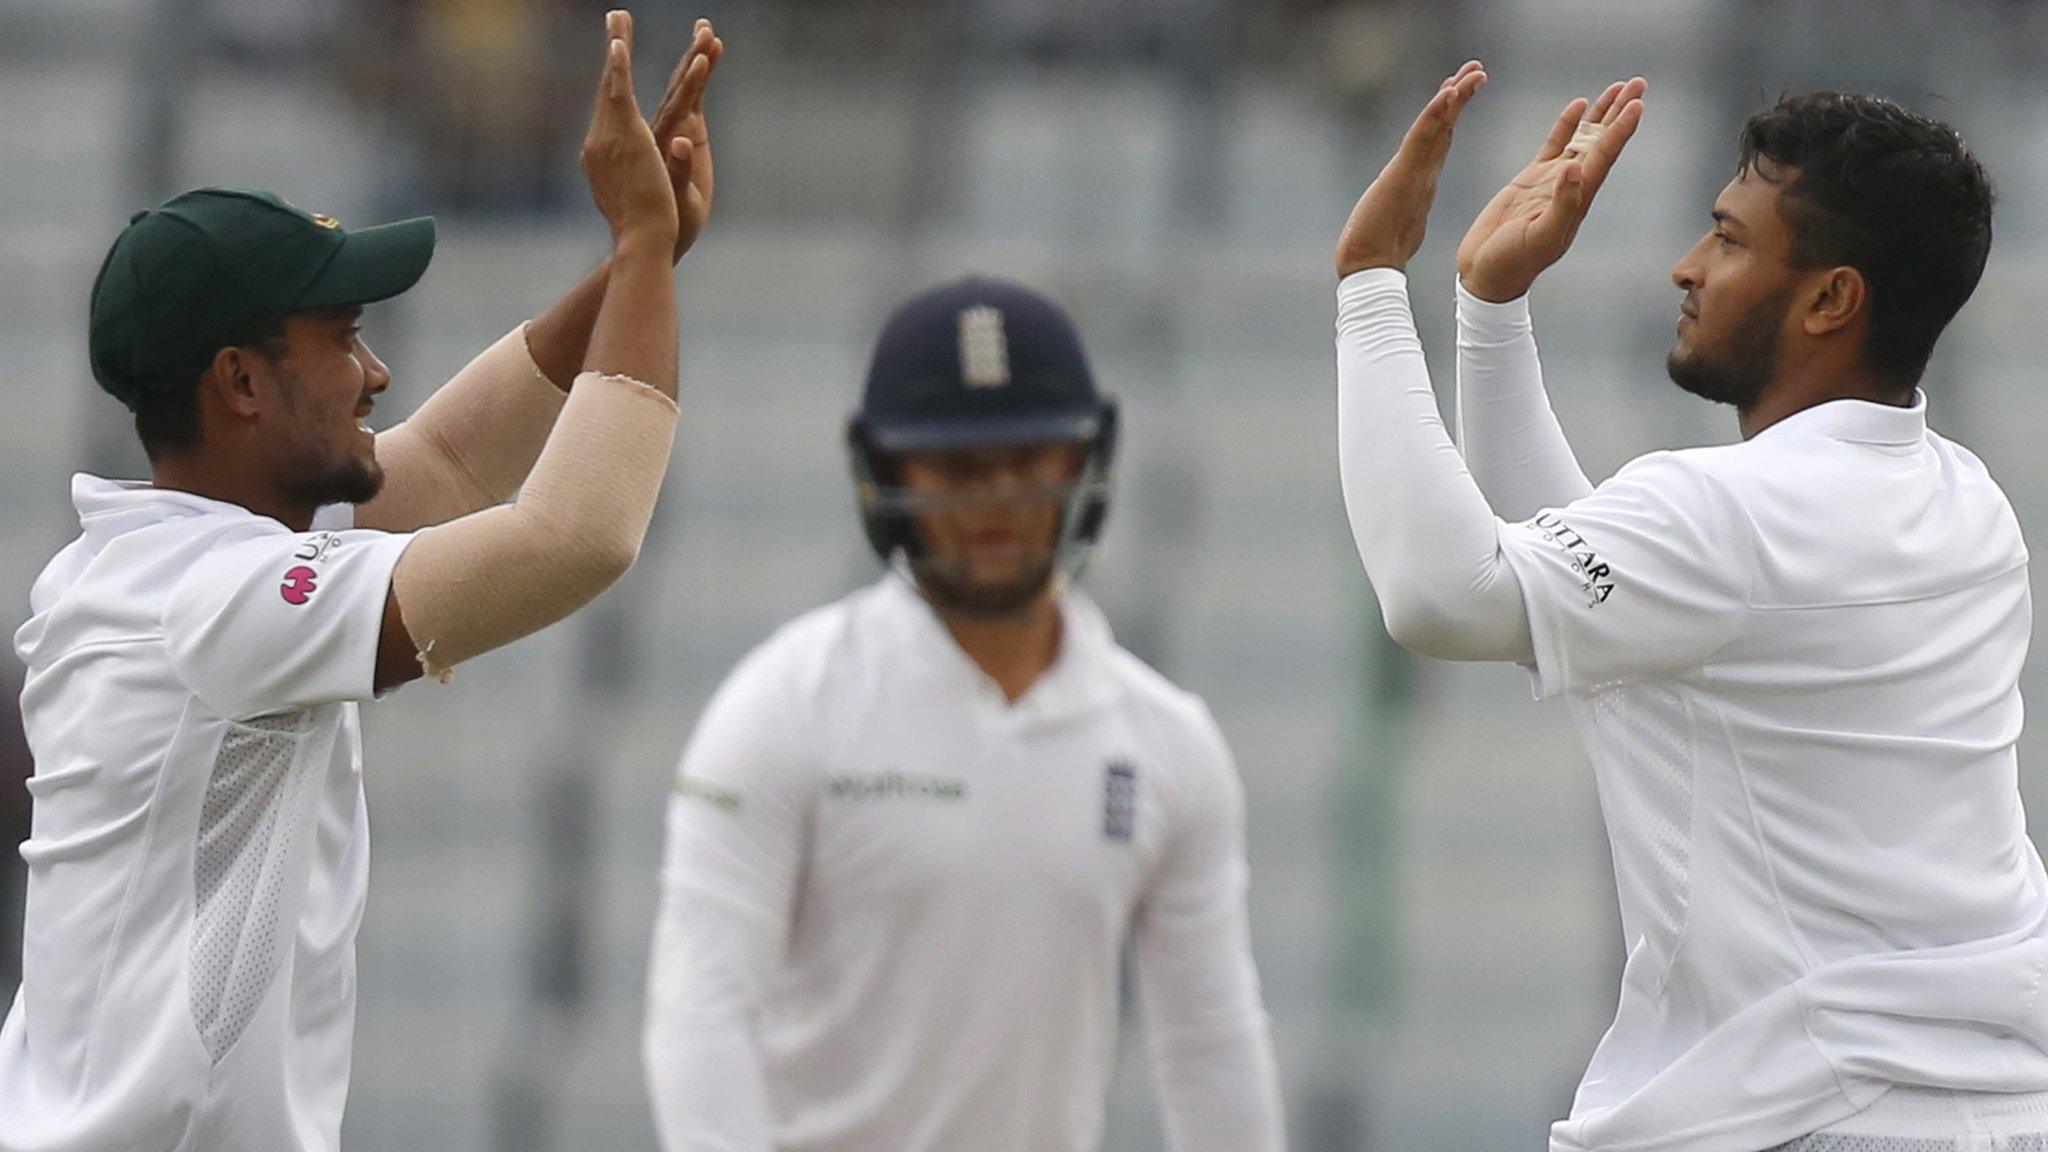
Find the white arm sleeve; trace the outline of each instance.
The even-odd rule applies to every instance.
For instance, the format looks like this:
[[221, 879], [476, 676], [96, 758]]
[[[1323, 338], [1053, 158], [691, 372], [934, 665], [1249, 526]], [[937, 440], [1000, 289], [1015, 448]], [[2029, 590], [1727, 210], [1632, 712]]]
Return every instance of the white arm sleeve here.
[[796, 894], [815, 771], [794, 718], [801, 715], [776, 667], [757, 650], [715, 694], [684, 752], [668, 810], [660, 905], [649, 972], [643, 1058], [661, 1142], [666, 1152], [772, 1152], [772, 1121], [755, 1023], [766, 981], [782, 961]]
[[1405, 275], [1385, 268], [1353, 273], [1338, 289], [1337, 348], [1339, 461], [1343, 494], [1354, 537], [1391, 636], [1416, 653], [1447, 659], [1529, 661], [1532, 657], [1529, 623], [1514, 571], [1500, 554], [1500, 525], [1444, 429], [1409, 306]]
[[1204, 709], [1190, 772], [1184, 775], [1169, 846], [1139, 910], [1133, 932], [1143, 1019], [1164, 1126], [1172, 1152], [1282, 1152], [1285, 1146], [1282, 1102], [1269, 1028], [1249, 941], [1242, 787], [1222, 737]]
[[1457, 350], [1457, 442], [1469, 470], [1497, 516], [1510, 522], [1526, 519], [1541, 508], [1563, 506], [1593, 491], [1551, 408], [1544, 385], [1527, 296], [1501, 304], [1474, 297], [1460, 282], [1456, 290]]

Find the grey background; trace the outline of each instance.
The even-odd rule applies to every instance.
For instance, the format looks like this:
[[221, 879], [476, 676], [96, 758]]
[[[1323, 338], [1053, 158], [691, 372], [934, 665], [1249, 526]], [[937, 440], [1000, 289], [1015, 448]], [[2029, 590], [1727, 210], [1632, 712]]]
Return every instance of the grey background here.
[[[2041, 77], [2048, 13], [2037, 3], [1827, 2], [1035, 0], [640, 3], [642, 96], [650, 103], [694, 15], [713, 15], [731, 47], [710, 104], [720, 179], [717, 218], [681, 272], [684, 422], [674, 476], [642, 565], [590, 614], [366, 710], [375, 854], [347, 1144], [353, 1149], [652, 1148], [636, 1042], [663, 803], [675, 756], [703, 701], [732, 662], [782, 620], [873, 577], [854, 521], [839, 436], [880, 317], [902, 294], [969, 270], [1016, 276], [1056, 294], [1076, 312], [1101, 379], [1124, 399], [1127, 434], [1116, 512], [1089, 583], [1130, 647], [1208, 699], [1235, 746], [1249, 793], [1255, 929], [1299, 1149], [1539, 1148], [1611, 1010], [1620, 952], [1592, 787], [1561, 707], [1536, 707], [1516, 669], [1418, 664], [1388, 648], [1345, 528], [1333, 454], [1330, 246], [1347, 210], [1439, 77], [1471, 55], [1488, 61], [1494, 82], [1467, 117], [1414, 279], [1423, 332], [1447, 384], [1452, 250], [1472, 212], [1524, 159], [1562, 102], [1632, 72], [1651, 77], [1650, 115], [1569, 258], [1541, 282], [1534, 304], [1556, 407], [1596, 478], [1643, 450], [1731, 438], [1733, 417], [1677, 393], [1660, 370], [1679, 300], [1667, 270], [1703, 229], [1740, 120], [1785, 91], [1825, 85], [1882, 92], [1958, 123], [2002, 185], [1997, 244], [1978, 297], [1953, 326], [1928, 377], [1932, 423], [1985, 456], [2032, 528], [2048, 516], [2048, 465], [2039, 454], [2048, 100]], [[83, 306], [96, 263], [130, 211], [197, 183], [268, 186], [350, 223], [435, 211], [442, 249], [419, 289], [371, 315], [367, 336], [399, 376], [380, 412], [403, 413], [483, 345], [549, 301], [603, 252], [573, 158], [601, 48], [600, 6], [575, 0], [0, 0], [0, 337], [9, 415], [0, 421], [0, 616], [18, 624], [33, 574], [75, 531], [65, 477], [80, 468], [141, 475], [125, 420], [85, 370]], [[1110, 1152], [1160, 1147], [1136, 1030], [1112, 1102]]]

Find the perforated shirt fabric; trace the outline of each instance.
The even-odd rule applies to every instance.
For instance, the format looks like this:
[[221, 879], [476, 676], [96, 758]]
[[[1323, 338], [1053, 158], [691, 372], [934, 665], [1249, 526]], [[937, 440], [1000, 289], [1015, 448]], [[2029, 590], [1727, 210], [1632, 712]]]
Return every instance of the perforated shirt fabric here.
[[392, 568], [410, 537], [349, 528], [350, 508], [324, 509], [308, 533], [205, 497], [79, 475], [72, 486], [84, 533], [49, 563], [31, 591], [31, 617], [14, 638], [27, 671], [21, 710], [35, 760], [33, 837], [21, 848], [29, 879], [22, 985], [0, 1031], [0, 1152], [258, 1152], [334, 1152], [346, 1096], [355, 998], [354, 942], [367, 885], [367, 839], [357, 702], [372, 698], [375, 655]]
[[[1362, 466], [1345, 477], [1345, 500], [1375, 588], [1447, 650], [1528, 663], [1538, 695], [1566, 700], [1589, 759], [1612, 849], [1626, 958], [1615, 1019], [1588, 1064], [1569, 1117], [1552, 1127], [1552, 1152], [1755, 1152], [1828, 1130], [1903, 1084], [1992, 1095], [2048, 1091], [2048, 875], [2025, 832], [2015, 748], [2023, 714], [2017, 682], [2032, 632], [2026, 549], [2010, 504], [1980, 459], [1928, 428], [1925, 396], [1904, 407], [1844, 399], [1808, 408], [1737, 444], [1647, 454], [1588, 492], [1540, 396], [1511, 396], [1515, 362], [1536, 363], [1528, 330], [1461, 334], [1461, 368], [1491, 369], [1458, 455], [1442, 429], [1400, 273], [1382, 269], [1349, 276], [1338, 289], [1339, 457]], [[1522, 430], [1519, 445], [1482, 444], [1487, 430]], [[1517, 622], [1525, 629], [1527, 655], [1508, 651]], [[1370, 471], [1370, 462], [1392, 457], [1411, 466]], [[1509, 492], [1519, 478], [1543, 492]]]
[[1768, 1152], [2048, 1152], [2048, 1093], [1973, 1093], [1895, 1086], [1865, 1110], [1822, 1131], [1775, 1146]]

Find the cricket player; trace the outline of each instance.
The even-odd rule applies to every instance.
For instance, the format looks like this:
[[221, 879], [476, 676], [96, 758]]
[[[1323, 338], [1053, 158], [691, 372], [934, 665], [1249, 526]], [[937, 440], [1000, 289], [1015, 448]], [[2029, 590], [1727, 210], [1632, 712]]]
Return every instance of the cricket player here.
[[683, 754], [669, 809], [661, 904], [652, 955], [644, 1057], [661, 1138], [669, 1152], [1094, 1152], [1118, 1038], [1120, 955], [1131, 943], [1166, 1133], [1175, 1152], [1280, 1152], [1283, 1121], [1268, 1027], [1248, 940], [1242, 792], [1230, 754], [1206, 707], [1117, 646], [1099, 609], [1067, 580], [1101, 531], [1109, 503], [1117, 408], [1097, 392], [1074, 326], [1052, 301], [1011, 283], [974, 278], [938, 287], [903, 304], [885, 324], [849, 435], [864, 530], [889, 570], [878, 583], [792, 621], [744, 659], [711, 700]]
[[1746, 124], [1734, 176], [1713, 205], [1711, 229], [1671, 272], [1684, 297], [1668, 374], [1686, 391], [1735, 407], [1741, 443], [1647, 455], [1596, 487], [1580, 471], [1545, 399], [1526, 298], [1534, 279], [1566, 252], [1591, 200], [1644, 112], [1640, 78], [1566, 108], [1534, 161], [1482, 213], [1458, 251], [1459, 446], [1442, 428], [1406, 296], [1403, 267], [1416, 250], [1456, 117], [1487, 77], [1475, 62], [1447, 81], [1354, 211], [1337, 248], [1339, 428], [1343, 488], [1357, 544], [1395, 639], [1426, 656], [1523, 662], [1541, 695], [1566, 696], [1590, 756], [1612, 845], [1627, 953], [1617, 1013], [1551, 1143], [1552, 1150], [1934, 1152], [2048, 1148], [2048, 881], [2024, 830], [2014, 748], [2023, 720], [2017, 683], [2031, 628], [2026, 552], [2012, 508], [1979, 459], [1930, 429], [1920, 379], [1940, 333], [1976, 287], [1990, 247], [1992, 194], [1985, 172], [1950, 127], [1876, 98], [1823, 92], [1789, 98]]
[[635, 557], [666, 470], [676, 422], [676, 325], [672, 262], [702, 228], [712, 194], [700, 100], [721, 46], [702, 26], [653, 126], [641, 118], [631, 90], [629, 17], [609, 15], [603, 74], [582, 161], [614, 242], [601, 272], [482, 355], [401, 425], [376, 436], [362, 422], [391, 378], [357, 328], [361, 305], [401, 293], [422, 275], [434, 246], [430, 219], [351, 231], [264, 193], [201, 189], [135, 216], [108, 253], [91, 296], [90, 357], [97, 381], [132, 410], [153, 471], [148, 484], [76, 477], [72, 488], [83, 531], [40, 575], [15, 646], [27, 668], [21, 707], [35, 762], [23, 981], [0, 1034], [0, 1150], [7, 1152], [333, 1152], [349, 1079], [355, 989], [354, 940], [364, 907], [368, 857], [357, 705], [427, 672], [435, 675], [565, 617], [616, 580]]

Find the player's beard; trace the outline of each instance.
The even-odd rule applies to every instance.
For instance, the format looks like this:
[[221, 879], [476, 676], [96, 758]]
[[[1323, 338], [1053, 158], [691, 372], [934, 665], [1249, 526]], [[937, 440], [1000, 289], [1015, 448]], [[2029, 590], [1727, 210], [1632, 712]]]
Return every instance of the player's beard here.
[[[362, 504], [376, 497], [386, 479], [381, 465], [374, 457], [334, 448], [332, 440], [318, 435], [319, 418], [305, 409], [303, 383], [287, 369], [280, 368], [280, 392], [287, 410], [302, 422], [296, 426], [308, 434], [293, 453], [293, 459], [277, 482], [282, 494], [295, 501], [316, 507], [339, 504]], [[356, 434], [351, 404], [350, 435]]]
[[960, 573], [955, 566], [923, 560], [912, 561], [912, 569], [925, 596], [940, 610], [979, 619], [1005, 619], [1023, 615], [1043, 596], [1057, 572], [1057, 565], [1050, 556], [1017, 578], [999, 583], [978, 581]]
[[296, 500], [316, 506], [340, 504], [362, 504], [374, 498], [381, 490], [384, 480], [383, 471], [376, 461], [349, 456], [316, 462], [308, 460], [310, 467], [286, 478], [281, 485], [287, 495]]
[[1667, 358], [1667, 374], [1683, 390], [1713, 402], [1729, 404], [1744, 412], [1755, 406], [1775, 373], [1780, 349], [1779, 332], [1794, 287], [1788, 284], [1783, 290], [1759, 300], [1735, 318], [1724, 349], [1711, 352], [1697, 339], [1698, 325], [1690, 354], [1676, 347]]

